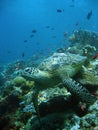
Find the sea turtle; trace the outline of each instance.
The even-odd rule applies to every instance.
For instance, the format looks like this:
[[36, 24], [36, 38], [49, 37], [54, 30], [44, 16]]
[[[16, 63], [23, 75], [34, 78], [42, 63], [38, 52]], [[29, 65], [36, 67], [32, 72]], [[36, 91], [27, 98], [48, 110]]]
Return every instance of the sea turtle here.
[[85, 63], [87, 59], [85, 56], [81, 56], [77, 54], [74, 54], [66, 52], [67, 53], [54, 53], [54, 54], [43, 61], [41, 62], [37, 68], [32, 67], [28, 67], [23, 70], [22, 75], [24, 77], [31, 80], [35, 81], [35, 87], [33, 89], [33, 102], [35, 109], [37, 112], [38, 115], [38, 94], [40, 90], [42, 90], [53, 87], [61, 85], [61, 84], [69, 90], [71, 94], [75, 95], [76, 96], [82, 101], [88, 103], [93, 103], [95, 101], [95, 97], [84, 87], [75, 81], [73, 78], [80, 70]]

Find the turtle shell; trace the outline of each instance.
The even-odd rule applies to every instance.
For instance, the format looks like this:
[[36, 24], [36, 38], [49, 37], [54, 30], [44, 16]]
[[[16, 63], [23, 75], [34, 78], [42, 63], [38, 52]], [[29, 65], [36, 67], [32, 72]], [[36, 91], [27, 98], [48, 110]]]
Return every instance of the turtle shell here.
[[38, 68], [41, 70], [47, 71], [51, 71], [59, 67], [69, 65], [73, 65], [81, 63], [79, 62], [84, 62], [86, 58], [85, 56], [81, 56], [76, 54], [68, 53], [54, 53], [53, 55], [46, 59], [42, 62], [39, 64]]

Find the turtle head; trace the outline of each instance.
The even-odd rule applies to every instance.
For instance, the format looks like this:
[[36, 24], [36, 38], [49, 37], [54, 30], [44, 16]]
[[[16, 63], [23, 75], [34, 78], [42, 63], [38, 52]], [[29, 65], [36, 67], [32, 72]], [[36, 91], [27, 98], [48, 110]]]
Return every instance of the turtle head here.
[[22, 76], [30, 80], [34, 80], [38, 79], [38, 78], [40, 74], [40, 70], [34, 67], [29, 67], [25, 68], [22, 72]]
[[39, 68], [32, 67], [28, 67], [23, 70], [21, 75], [25, 78], [30, 80], [34, 80], [36, 82], [42, 82], [42, 79], [43, 81], [46, 77], [47, 79], [47, 73], [38, 69]]

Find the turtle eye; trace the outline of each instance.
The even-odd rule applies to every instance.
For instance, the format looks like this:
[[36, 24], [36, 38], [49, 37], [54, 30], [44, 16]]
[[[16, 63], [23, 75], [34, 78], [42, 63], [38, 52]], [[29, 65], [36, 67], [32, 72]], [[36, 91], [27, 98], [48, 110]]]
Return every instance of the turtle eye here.
[[31, 73], [32, 72], [32, 68], [30, 67], [28, 67], [23, 70], [27, 73]]

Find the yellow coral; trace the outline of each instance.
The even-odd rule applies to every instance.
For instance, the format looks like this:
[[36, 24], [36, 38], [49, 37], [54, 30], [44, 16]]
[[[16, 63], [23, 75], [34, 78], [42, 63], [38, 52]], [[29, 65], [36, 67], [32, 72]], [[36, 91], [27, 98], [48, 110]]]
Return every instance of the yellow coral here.
[[34, 81], [31, 81], [27, 80], [26, 82], [26, 86], [29, 87], [33, 87], [34, 85]]
[[26, 83], [26, 81], [23, 77], [19, 76], [15, 78], [14, 79], [13, 81], [14, 85], [18, 86], [22, 85]]

